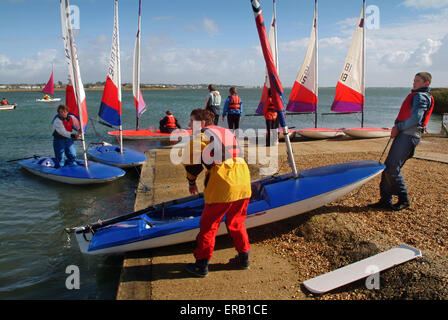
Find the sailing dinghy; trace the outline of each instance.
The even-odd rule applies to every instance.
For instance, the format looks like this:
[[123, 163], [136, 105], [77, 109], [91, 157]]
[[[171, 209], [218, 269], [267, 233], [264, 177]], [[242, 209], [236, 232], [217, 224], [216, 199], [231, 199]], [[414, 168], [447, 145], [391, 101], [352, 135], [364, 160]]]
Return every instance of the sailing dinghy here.
[[146, 160], [146, 156], [141, 152], [123, 147], [122, 126], [122, 113], [121, 102], [122, 98], [121, 79], [120, 57], [119, 34], [118, 11], [118, 0], [115, 0], [114, 13], [114, 22], [113, 37], [109, 69], [99, 111], [99, 117], [111, 125], [119, 126], [119, 146], [110, 145], [104, 143], [101, 145], [89, 148], [87, 152], [91, 158], [95, 161], [122, 168], [134, 167], [142, 165]]
[[314, 114], [314, 128], [307, 128], [296, 130], [297, 133], [306, 138], [319, 139], [323, 139], [332, 138], [344, 135], [343, 131], [339, 129], [323, 128], [317, 128], [318, 97], [318, 5], [317, 0], [315, 0], [314, 15], [310, 36], [305, 57], [297, 76], [293, 86], [287, 107], [288, 115], [310, 114]]
[[364, 127], [365, 84], [366, 54], [366, 37], [365, 14], [365, 9], [366, 5], [365, 0], [363, 0], [363, 6], [352, 40], [344, 65], [337, 84], [334, 101], [331, 107], [331, 110], [340, 114], [346, 114], [361, 113], [361, 128], [343, 129], [344, 133], [349, 136], [357, 138], [371, 138], [386, 137], [390, 136], [391, 129]]
[[[52, 72], [49, 80], [46, 85], [43, 89], [42, 92], [47, 94], [48, 95], [54, 95], [54, 87], [53, 68], [53, 64], [52, 66]], [[47, 97], [49, 98], [37, 99], [35, 100], [38, 102], [56, 102], [61, 101], [61, 98], [56, 98], [49, 96]]]
[[[283, 89], [274, 65], [268, 42], [260, 5], [257, 0], [251, 0], [252, 6], [267, 68], [271, 88], [275, 88], [273, 92], [273, 98], [279, 107], [278, 113], [285, 137], [292, 172], [288, 174], [263, 178], [252, 183], [252, 196], [247, 210], [246, 228], [251, 228], [291, 217], [320, 207], [339, 198], [370, 180], [381, 173], [385, 167], [381, 162], [367, 160], [331, 165], [297, 172], [295, 165], [283, 110]], [[66, 229], [66, 232], [75, 234], [81, 252], [87, 254], [106, 254], [119, 253], [159, 247], [187, 242], [195, 240], [199, 230], [201, 214], [204, 207], [204, 199], [202, 194], [198, 195], [163, 203], [132, 213], [96, 223], [84, 226]], [[224, 222], [221, 222], [217, 235], [225, 234], [227, 230]]]
[[12, 110], [16, 109], [17, 105], [18, 104], [7, 104], [5, 105], [0, 105], [0, 110]]
[[84, 160], [79, 160], [72, 164], [56, 168], [54, 158], [36, 157], [18, 162], [21, 167], [34, 174], [50, 180], [71, 184], [88, 184], [109, 182], [124, 176], [125, 171], [119, 168], [99, 163], [87, 161], [87, 157], [84, 137], [84, 133], [88, 120], [85, 91], [81, 80], [79, 67], [71, 23], [69, 4], [69, 0], [60, 0], [61, 11], [62, 33], [63, 37], [69, 76], [69, 83], [66, 88], [66, 105], [68, 106], [70, 113], [74, 115], [80, 123], [81, 133], [81, 139], [83, 150]]

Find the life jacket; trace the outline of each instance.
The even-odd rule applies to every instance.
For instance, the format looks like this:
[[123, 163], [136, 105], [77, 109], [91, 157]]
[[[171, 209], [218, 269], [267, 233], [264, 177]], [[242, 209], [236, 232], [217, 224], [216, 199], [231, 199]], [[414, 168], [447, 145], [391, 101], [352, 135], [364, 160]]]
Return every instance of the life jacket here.
[[[208, 170], [215, 165], [220, 164], [225, 161], [239, 156], [240, 152], [237, 140], [233, 133], [228, 129], [218, 126], [213, 125], [204, 128], [200, 131], [210, 138], [210, 143], [204, 150], [202, 154], [202, 160]], [[214, 159], [215, 149], [221, 144], [221, 159]], [[214, 141], [218, 139], [220, 141]]]
[[172, 129], [176, 128], [176, 120], [174, 116], [172, 115], [166, 115], [167, 119], [167, 121], [165, 125], [166, 128]]
[[66, 117], [68, 118], [62, 119], [61, 119], [63, 124], [65, 128], [68, 132], [72, 132], [73, 130], [73, 120], [71, 116]]
[[231, 95], [230, 97], [230, 101], [228, 105], [228, 108], [231, 110], [240, 110], [241, 106], [241, 100], [239, 96], [237, 95]]
[[1, 105], [7, 105], [8, 103], [8, 101], [4, 99], [1, 101]]
[[[407, 96], [403, 102], [396, 120], [400, 122], [407, 120], [411, 115], [412, 109], [412, 103], [414, 96], [419, 92], [412, 92]], [[434, 106], [434, 98], [430, 95], [431, 104], [430, 106], [425, 112], [420, 124], [423, 128], [426, 128], [428, 122], [433, 110]]]

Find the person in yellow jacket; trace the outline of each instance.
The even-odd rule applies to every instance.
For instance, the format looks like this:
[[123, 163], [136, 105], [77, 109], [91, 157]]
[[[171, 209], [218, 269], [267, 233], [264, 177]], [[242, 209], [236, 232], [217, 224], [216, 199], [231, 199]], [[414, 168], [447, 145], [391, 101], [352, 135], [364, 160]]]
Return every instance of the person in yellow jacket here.
[[203, 278], [208, 274], [208, 265], [213, 253], [215, 242], [215, 238], [224, 215], [226, 216], [225, 222], [229, 233], [232, 238], [238, 254], [232, 262], [245, 269], [249, 267], [249, 258], [250, 244], [244, 222], [247, 216], [247, 209], [252, 192], [251, 187], [250, 174], [247, 164], [240, 153], [236, 138], [230, 130], [214, 125], [214, 115], [211, 111], [202, 109], [194, 109], [190, 117], [190, 126], [193, 130], [193, 138], [188, 146], [184, 151], [184, 164], [187, 174], [187, 179], [189, 183], [189, 192], [193, 195], [199, 193], [196, 180], [205, 167], [207, 170], [205, 178], [204, 200], [205, 204], [200, 223], [200, 229], [197, 239], [197, 246], [193, 254], [197, 262], [187, 265], [187, 271]]

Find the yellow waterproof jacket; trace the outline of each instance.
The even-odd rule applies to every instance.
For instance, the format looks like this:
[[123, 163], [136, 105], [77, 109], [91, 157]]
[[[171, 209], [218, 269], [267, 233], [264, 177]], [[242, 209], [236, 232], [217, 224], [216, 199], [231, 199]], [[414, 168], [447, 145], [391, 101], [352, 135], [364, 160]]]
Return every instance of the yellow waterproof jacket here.
[[[202, 154], [205, 148], [210, 144], [210, 140], [202, 133], [192, 138], [182, 154], [184, 158], [183, 162], [187, 172], [187, 179], [190, 181], [195, 181], [197, 177], [206, 165], [207, 171], [205, 179], [204, 199], [206, 204], [221, 203], [227, 203], [249, 198], [251, 197], [251, 188], [250, 173], [247, 165], [244, 159], [238, 156], [226, 159], [220, 163], [205, 165], [203, 160]], [[200, 157], [198, 154], [200, 145]], [[196, 151], [196, 156], [193, 155]]]

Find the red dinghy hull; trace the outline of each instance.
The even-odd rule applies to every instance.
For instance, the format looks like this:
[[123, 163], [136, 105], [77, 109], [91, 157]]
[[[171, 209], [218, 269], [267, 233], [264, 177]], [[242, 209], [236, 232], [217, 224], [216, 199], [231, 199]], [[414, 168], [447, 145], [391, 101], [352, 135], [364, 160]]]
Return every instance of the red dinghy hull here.
[[[177, 130], [172, 133], [161, 133], [160, 130], [141, 129], [139, 130], [122, 130], [123, 139], [130, 140], [170, 140], [171, 135], [175, 135], [180, 136], [189, 135], [193, 134], [191, 130]], [[107, 133], [112, 136], [119, 136], [119, 131], [111, 131]]]

